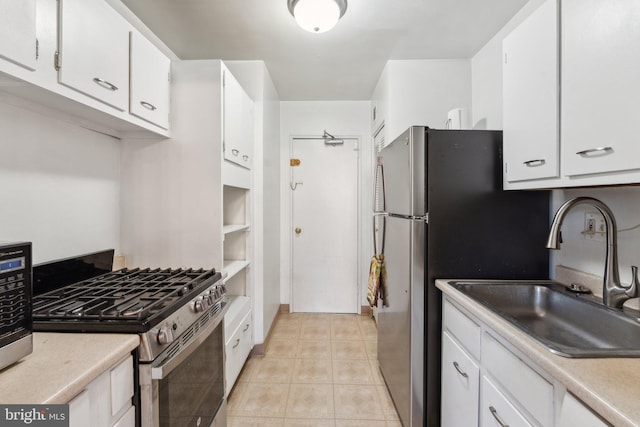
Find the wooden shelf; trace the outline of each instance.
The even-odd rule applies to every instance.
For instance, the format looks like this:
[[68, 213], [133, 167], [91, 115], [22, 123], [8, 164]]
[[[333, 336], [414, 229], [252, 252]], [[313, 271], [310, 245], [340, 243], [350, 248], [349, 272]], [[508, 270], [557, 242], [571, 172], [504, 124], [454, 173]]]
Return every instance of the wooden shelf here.
[[224, 270], [228, 275], [226, 279], [227, 281], [244, 269], [251, 263], [247, 260], [224, 260], [223, 272]]
[[225, 235], [236, 232], [241, 231], [248, 231], [251, 225], [247, 224], [233, 224], [231, 225], [224, 225], [223, 228], [223, 234]]

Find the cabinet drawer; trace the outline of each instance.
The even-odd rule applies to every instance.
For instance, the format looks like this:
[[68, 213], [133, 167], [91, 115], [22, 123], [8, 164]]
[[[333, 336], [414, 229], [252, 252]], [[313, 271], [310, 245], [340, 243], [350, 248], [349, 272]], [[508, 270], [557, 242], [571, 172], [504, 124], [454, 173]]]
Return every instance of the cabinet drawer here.
[[251, 302], [250, 298], [243, 296], [231, 296], [230, 298], [228, 310], [224, 317], [225, 329], [225, 342], [228, 342], [230, 338], [234, 333], [251, 309]]
[[442, 410], [441, 421], [443, 426], [452, 427], [478, 426], [478, 417], [477, 404], [479, 396], [479, 367], [447, 333], [443, 331], [442, 356]]
[[133, 395], [133, 360], [131, 355], [110, 371], [111, 405], [111, 415], [115, 416], [125, 407], [131, 405], [131, 399]]
[[[515, 427], [531, 427], [531, 425], [524, 417], [509, 401], [487, 377], [483, 376], [481, 388], [480, 418], [482, 427], [500, 427], [504, 426]], [[543, 424], [546, 426], [553, 424]]]
[[455, 307], [452, 303], [445, 299], [443, 311], [443, 325], [446, 330], [461, 343], [464, 348], [476, 359], [480, 359], [480, 326]]
[[248, 312], [231, 337], [227, 339], [225, 346], [225, 353], [226, 359], [225, 363], [226, 383], [226, 394], [228, 395], [236, 380], [252, 348], [252, 331], [251, 312]]
[[553, 385], [546, 380], [507, 349], [489, 334], [485, 332], [482, 339], [482, 358], [483, 364], [495, 379], [512, 398], [520, 402], [541, 425], [548, 426], [553, 425]]

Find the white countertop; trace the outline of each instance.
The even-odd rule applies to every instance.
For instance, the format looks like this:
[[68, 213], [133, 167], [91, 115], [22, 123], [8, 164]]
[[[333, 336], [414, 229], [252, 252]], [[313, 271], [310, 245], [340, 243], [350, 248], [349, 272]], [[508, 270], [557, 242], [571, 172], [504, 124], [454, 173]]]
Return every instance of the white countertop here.
[[86, 387], [89, 383], [126, 356], [140, 344], [138, 335], [112, 334], [59, 333], [33, 333], [33, 352], [15, 364], [0, 371], [0, 404], [62, 404], [68, 402]]
[[442, 292], [468, 311], [480, 321], [484, 323], [529, 357], [536, 364], [566, 386], [568, 390], [610, 423], [617, 427], [640, 427], [640, 358], [607, 358], [573, 359], [555, 355], [537, 341], [477, 302], [463, 294], [448, 284], [448, 280], [437, 280], [436, 285]]

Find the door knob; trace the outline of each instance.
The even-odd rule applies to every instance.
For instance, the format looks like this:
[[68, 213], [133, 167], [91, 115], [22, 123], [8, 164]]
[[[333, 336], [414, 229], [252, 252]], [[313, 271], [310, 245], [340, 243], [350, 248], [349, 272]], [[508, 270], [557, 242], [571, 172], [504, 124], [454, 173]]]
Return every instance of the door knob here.
[[295, 229], [295, 233], [298, 234], [300, 234], [302, 230], [300, 229], [302, 228], [296, 227]]

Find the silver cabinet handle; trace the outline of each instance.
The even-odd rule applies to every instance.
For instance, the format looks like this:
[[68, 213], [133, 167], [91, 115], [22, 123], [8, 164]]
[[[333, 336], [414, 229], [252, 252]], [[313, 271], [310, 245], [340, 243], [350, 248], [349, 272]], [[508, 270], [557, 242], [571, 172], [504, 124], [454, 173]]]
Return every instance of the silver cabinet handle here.
[[532, 159], [534, 160], [529, 160], [522, 163], [528, 167], [535, 167], [544, 165], [546, 163], [545, 159]]
[[492, 406], [489, 406], [489, 409], [494, 418], [498, 423], [501, 427], [509, 427], [508, 424], [504, 423], [504, 422], [498, 414], [496, 409]]
[[242, 157], [244, 161], [248, 161], [249, 157], [248, 155], [243, 155]]
[[140, 101], [140, 104], [145, 108], [146, 108], [151, 111], [155, 111], [157, 108], [152, 104], [145, 101]]
[[582, 151], [576, 152], [576, 154], [582, 156], [586, 156], [590, 154], [597, 153], [608, 154], [613, 151], [613, 149], [610, 145], [606, 147], [601, 147], [583, 150]]
[[232, 346], [233, 349], [237, 347], [239, 345], [240, 341], [240, 339], [236, 339], [236, 343]]
[[468, 378], [468, 374], [466, 372], [462, 371], [459, 365], [455, 360], [453, 363], [453, 365], [460, 375], [464, 378]]
[[247, 323], [244, 329], [243, 327], [243, 332], [245, 332], [249, 329], [250, 325], [248, 324]]
[[233, 155], [236, 156], [238, 156], [239, 152], [239, 150], [235, 149], [233, 149], [231, 150]]
[[107, 81], [103, 79], [96, 77], [92, 79], [94, 82], [102, 87], [113, 91], [117, 91], [118, 87]]

